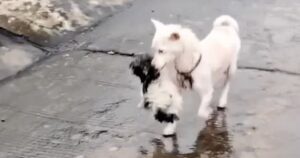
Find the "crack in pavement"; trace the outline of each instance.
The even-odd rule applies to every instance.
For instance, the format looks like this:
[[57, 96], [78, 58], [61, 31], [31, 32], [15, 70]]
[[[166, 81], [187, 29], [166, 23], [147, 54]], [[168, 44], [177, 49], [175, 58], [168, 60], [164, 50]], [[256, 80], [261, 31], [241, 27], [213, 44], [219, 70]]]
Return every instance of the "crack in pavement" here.
[[279, 73], [289, 75], [295, 76], [299, 76], [300, 78], [300, 73], [286, 70], [284, 70], [277, 68], [266, 68], [262, 67], [248, 66], [238, 66], [238, 69], [245, 70], [250, 70], [261, 71], [273, 73]]
[[56, 116], [52, 116], [48, 114], [40, 113], [39, 112], [27, 111], [21, 110], [14, 106], [5, 104], [0, 104], [1, 107], [14, 112], [17, 113], [19, 113], [31, 116], [42, 118], [50, 120], [54, 120], [59, 122], [71, 124], [77, 125], [81, 125], [84, 123], [80, 122], [79, 122], [68, 120], [61, 118], [60, 118]]
[[[277, 68], [266, 68], [262, 67], [248, 66], [238, 66], [238, 69], [245, 70], [252, 70], [265, 72], [276, 73], [287, 74], [285, 75], [299, 76], [300, 78], [300, 72], [295, 72], [287, 70], [285, 70]], [[83, 51], [87, 51], [89, 52], [85, 54], [87, 55], [90, 54], [94, 54], [99, 53], [109, 55], [115, 55], [129, 57], [135, 57], [139, 55], [136, 53], [129, 53], [113, 50], [107, 50], [93, 49], [89, 49], [85, 48], [87, 49], [83, 49]]]
[[116, 88], [124, 88], [132, 90], [133, 90], [137, 89], [129, 85], [117, 83], [108, 82], [104, 81], [98, 81], [97, 83], [100, 85], [104, 86], [108, 86]]
[[[46, 48], [45, 48], [41, 45], [32, 41], [26, 37], [21, 35], [16, 34], [2, 28], [0, 28], [0, 33], [3, 33], [11, 35], [16, 38], [20, 38], [26, 41], [34, 47], [41, 50], [41, 51], [45, 52], [45, 56], [40, 58], [39, 60], [16, 73], [15, 75], [12, 75], [0, 80], [0, 87], [4, 85], [12, 80], [19, 78], [23, 76], [32, 70], [32, 68], [36, 66], [41, 64], [44, 61], [55, 55], [57, 55], [61, 53], [71, 51], [72, 50], [69, 50], [60, 51], [57, 49], [50, 50]], [[108, 50], [94, 49], [87, 48], [81, 49], [89, 44], [85, 43], [83, 44], [82, 44], [78, 47], [74, 49], [72, 49], [74, 52], [75, 50], [82, 51], [87, 51], [86, 55], [93, 54], [102, 53], [100, 54], [113, 55], [122, 56], [131, 58], [135, 57], [139, 55], [138, 53], [132, 53], [134, 52], [129, 53], [115, 50], [115, 49]], [[298, 76], [300, 76], [300, 73], [286, 70], [284, 70], [277, 68], [268, 68], [249, 66], [238, 66], [238, 69], [245, 70], [252, 70], [266, 72], [275, 73], [279, 73], [287, 75]], [[134, 89], [131, 87], [127, 87], [125, 88]]]
[[122, 99], [115, 102], [109, 103], [104, 104], [108, 107], [105, 107], [104, 109], [96, 111], [95, 113], [98, 115], [98, 114], [101, 115], [105, 114], [116, 109], [120, 106], [121, 103], [124, 103], [128, 101], [130, 99]]
[[34, 67], [40, 65], [45, 61], [50, 58], [54, 56], [56, 54], [46, 54], [46, 55], [40, 58], [40, 59], [33, 63], [27, 66], [23, 69], [17, 72], [16, 74], [8, 76], [0, 80], [0, 87], [1, 87], [14, 80], [20, 78], [29, 73], [32, 72]]
[[23, 76], [32, 70], [33, 67], [39, 65], [44, 61], [48, 59], [48, 58], [52, 55], [48, 54], [44, 56], [40, 58], [40, 59], [33, 63], [27, 66], [23, 69], [17, 72], [16, 74], [8, 76], [0, 80], [0, 87], [4, 86], [7, 83], [15, 79], [17, 79]]
[[106, 50], [92, 49], [86, 48], [84, 49], [83, 50], [83, 51], [87, 51], [89, 53], [86, 53], [86, 55], [99, 53], [103, 54], [112, 55], [116, 55], [130, 57], [134, 57], [138, 55], [135, 53], [128, 53], [115, 50]]
[[126, 102], [130, 99], [121, 99], [121, 100], [115, 102], [109, 103], [104, 104], [106, 105], [118, 105], [122, 103]]
[[[91, 139], [95, 139], [100, 138], [98, 137], [102, 134], [109, 133], [109, 130], [106, 129], [98, 130], [91, 132], [90, 132], [86, 129], [79, 131], [80, 135], [81, 133], [83, 137], [86, 137], [87, 136], [91, 138]], [[80, 140], [83, 141], [85, 140]], [[80, 141], [79, 142], [80, 144]]]
[[[29, 73], [33, 71], [33, 68], [37, 66], [42, 64], [45, 61], [57, 55], [71, 51], [81, 50], [80, 49], [80, 48], [85, 46], [86, 43], [83, 43], [79, 44], [78, 48], [73, 49], [69, 50], [64, 50], [60, 51], [58, 50], [54, 51], [44, 50], [47, 51], [44, 56], [41, 56], [38, 60], [27, 66], [21, 70], [20, 70], [14, 74], [6, 77], [2, 79], [0, 79], [0, 87], [4, 86], [7, 83], [12, 81], [13, 80], [20, 78]], [[123, 85], [121, 85], [124, 87], [127, 87]], [[1, 30], [0, 32], [1, 34]], [[42, 46], [41, 47], [42, 49]]]
[[56, 50], [54, 49], [47, 48], [38, 43], [35, 42], [31, 40], [27, 37], [26, 36], [15, 33], [1, 27], [0, 28], [0, 34], [2, 34], [8, 37], [9, 37], [14, 41], [18, 43], [18, 41], [22, 40], [28, 42], [28, 44], [29, 44], [35, 48], [39, 49], [40, 50], [46, 54], [46, 55], [50, 54]]

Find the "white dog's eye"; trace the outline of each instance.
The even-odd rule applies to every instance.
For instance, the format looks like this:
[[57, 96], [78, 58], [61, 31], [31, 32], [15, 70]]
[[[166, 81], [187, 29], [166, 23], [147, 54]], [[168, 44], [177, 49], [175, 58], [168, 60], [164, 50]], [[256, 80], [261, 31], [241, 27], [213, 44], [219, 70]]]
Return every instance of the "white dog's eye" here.
[[163, 50], [159, 49], [158, 52], [159, 54], [163, 54], [165, 52]]

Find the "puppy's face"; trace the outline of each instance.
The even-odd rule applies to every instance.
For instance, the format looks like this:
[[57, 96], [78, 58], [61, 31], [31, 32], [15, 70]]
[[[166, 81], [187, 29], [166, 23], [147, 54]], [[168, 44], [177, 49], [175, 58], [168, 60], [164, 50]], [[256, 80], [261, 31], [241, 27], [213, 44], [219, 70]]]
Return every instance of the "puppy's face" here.
[[152, 41], [152, 49], [154, 53], [154, 57], [152, 61], [152, 65], [156, 68], [160, 70], [168, 63], [175, 60], [177, 56], [179, 56], [183, 51], [183, 45], [181, 41], [179, 31], [182, 28], [178, 25], [166, 25], [156, 20], [151, 19], [153, 24], [154, 24], [156, 31]]
[[148, 85], [151, 81], [156, 79], [159, 77], [159, 73], [157, 69], [155, 69], [151, 64], [151, 60], [152, 62], [153, 57], [147, 54], [143, 54], [135, 58], [135, 60], [130, 63], [130, 67], [134, 75], [135, 75], [140, 78], [140, 80], [144, 85], [146, 81]]

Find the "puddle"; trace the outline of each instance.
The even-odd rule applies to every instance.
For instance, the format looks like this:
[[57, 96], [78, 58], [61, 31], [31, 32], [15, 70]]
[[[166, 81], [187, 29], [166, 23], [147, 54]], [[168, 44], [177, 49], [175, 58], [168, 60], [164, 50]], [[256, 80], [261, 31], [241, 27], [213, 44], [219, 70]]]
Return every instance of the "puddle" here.
[[224, 158], [231, 157], [233, 152], [233, 147], [231, 143], [231, 136], [227, 129], [226, 116], [223, 111], [217, 111], [213, 114], [212, 118], [206, 121], [206, 126], [200, 131], [196, 140], [192, 148], [191, 147], [191, 152], [186, 153], [182, 153], [179, 151], [180, 145], [177, 140], [177, 137], [169, 138], [164, 138], [160, 140], [158, 139], [152, 142], [154, 142], [155, 149], [153, 153], [152, 158], [197, 158], [201, 157], [218, 158]]

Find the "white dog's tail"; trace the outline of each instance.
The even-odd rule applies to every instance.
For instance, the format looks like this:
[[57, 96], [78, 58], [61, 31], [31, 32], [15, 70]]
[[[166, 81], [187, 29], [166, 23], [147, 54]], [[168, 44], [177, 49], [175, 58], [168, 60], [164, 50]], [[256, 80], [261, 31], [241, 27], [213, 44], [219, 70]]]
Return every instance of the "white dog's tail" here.
[[232, 17], [228, 15], [222, 15], [217, 18], [216, 19], [213, 24], [214, 27], [222, 26], [226, 26], [233, 27], [238, 33], [239, 31], [239, 26], [236, 20]]

